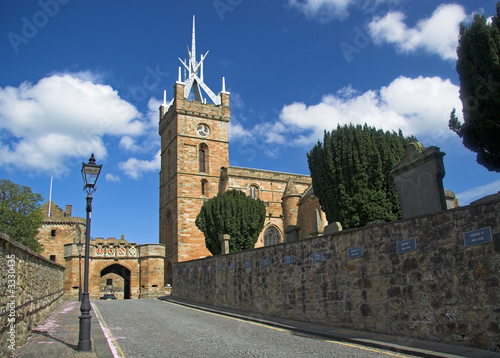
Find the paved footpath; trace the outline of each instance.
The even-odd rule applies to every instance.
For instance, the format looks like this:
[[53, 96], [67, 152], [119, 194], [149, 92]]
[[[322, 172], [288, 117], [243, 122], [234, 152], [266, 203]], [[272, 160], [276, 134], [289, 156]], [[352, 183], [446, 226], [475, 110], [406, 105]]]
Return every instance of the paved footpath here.
[[12, 357], [28, 358], [35, 357], [45, 358], [68, 357], [93, 358], [97, 357], [102, 358], [114, 358], [96, 316], [95, 312], [91, 311], [91, 326], [92, 348], [92, 352], [78, 352], [79, 328], [80, 302], [76, 301], [63, 301], [60, 307], [53, 312], [45, 321], [40, 323], [32, 332], [32, 334], [24, 345], [17, 347]]

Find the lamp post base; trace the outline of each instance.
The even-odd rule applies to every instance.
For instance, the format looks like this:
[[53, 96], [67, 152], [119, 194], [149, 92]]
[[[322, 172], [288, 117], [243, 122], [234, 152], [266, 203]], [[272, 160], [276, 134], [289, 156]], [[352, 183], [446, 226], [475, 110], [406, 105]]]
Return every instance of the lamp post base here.
[[[78, 344], [78, 349], [79, 351], [90, 352], [92, 349], [92, 343], [89, 336], [89, 338], [84, 338], [80, 337]], [[80, 330], [81, 332], [86, 330], [91, 328], [86, 326], [90, 326], [90, 321], [91, 317], [89, 314], [86, 318], [85, 316], [80, 316]]]
[[90, 305], [89, 296], [88, 292], [84, 292], [82, 296], [82, 301], [80, 311], [81, 309], [81, 316], [79, 317], [80, 323], [79, 329], [79, 333], [78, 350], [81, 351], [87, 351], [87, 352], [92, 350], [91, 333], [91, 326]]

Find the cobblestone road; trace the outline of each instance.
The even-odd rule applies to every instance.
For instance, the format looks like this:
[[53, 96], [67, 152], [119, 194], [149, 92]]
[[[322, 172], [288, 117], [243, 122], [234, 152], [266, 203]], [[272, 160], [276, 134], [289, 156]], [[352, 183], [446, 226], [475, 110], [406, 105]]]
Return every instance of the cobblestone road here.
[[[119, 347], [118, 352], [126, 357], [245, 357], [337, 357], [411, 357], [402, 354], [332, 341], [237, 319], [193, 309], [167, 302], [153, 299], [98, 301], [94, 303]], [[92, 324], [99, 324], [94, 317]]]

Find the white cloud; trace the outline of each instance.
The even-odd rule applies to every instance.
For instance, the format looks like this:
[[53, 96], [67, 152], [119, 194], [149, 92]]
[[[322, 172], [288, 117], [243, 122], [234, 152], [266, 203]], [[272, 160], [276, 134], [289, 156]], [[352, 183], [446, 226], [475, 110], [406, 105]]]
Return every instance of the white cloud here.
[[448, 128], [448, 123], [451, 110], [456, 107], [457, 113], [461, 113], [461, 103], [459, 99], [459, 88], [447, 80], [436, 77], [428, 77], [408, 78], [402, 76], [378, 90], [370, 90], [363, 93], [357, 91], [350, 86], [341, 89], [335, 94], [325, 95], [320, 103], [311, 105], [299, 102], [284, 106], [276, 122], [259, 124], [250, 129], [246, 129], [239, 125], [236, 133], [246, 133], [238, 138], [244, 139], [248, 136], [259, 139], [267, 144], [301, 146], [311, 146], [318, 140], [322, 139], [324, 130], [330, 131], [337, 128], [337, 124], [343, 125], [351, 123], [362, 125], [366, 123], [370, 126], [387, 130], [402, 130], [405, 135], [414, 135], [426, 145], [439, 145], [439, 142], [454, 135]]
[[288, 3], [289, 6], [296, 8], [310, 18], [315, 17], [319, 17], [324, 19], [332, 17], [343, 17], [348, 14], [347, 9], [351, 3], [354, 3], [354, 0], [289, 0]]
[[493, 194], [500, 192], [500, 179], [491, 183], [473, 188], [463, 192], [455, 194], [461, 206], [466, 205], [473, 201], [488, 195]]
[[141, 115], [134, 106], [120, 98], [117, 92], [111, 86], [94, 83], [91, 72], [84, 72], [79, 74], [56, 74], [42, 79], [35, 84], [25, 82], [18, 87], [10, 87], [0, 88], [0, 155], [0, 165], [38, 171], [46, 171], [56, 175], [63, 174], [68, 171], [65, 161], [87, 157], [92, 151], [100, 159], [104, 159], [108, 153], [103, 141], [103, 136], [135, 136], [143, 134], [145, 130], [145, 123], [139, 119]]
[[239, 139], [243, 138], [247, 138], [252, 135], [240, 124], [234, 120], [232, 119], [229, 123], [228, 132], [230, 141]]
[[150, 152], [160, 147], [160, 138], [158, 134], [158, 125], [159, 119], [158, 114], [158, 110], [162, 102], [158, 99], [153, 97], [148, 101], [147, 112], [145, 116], [146, 120], [144, 123], [144, 132], [145, 136], [139, 144], [136, 139], [131, 136], [126, 135], [121, 138], [119, 144], [120, 148], [128, 152]]
[[160, 150], [158, 150], [153, 159], [149, 161], [147, 160], [141, 160], [134, 158], [129, 158], [126, 162], [122, 162], [118, 164], [119, 167], [125, 174], [134, 179], [138, 179], [145, 173], [153, 171], [160, 171], [161, 161]]
[[436, 54], [445, 60], [455, 60], [457, 57], [456, 52], [456, 48], [458, 44], [459, 26], [460, 22], [464, 21], [467, 17], [462, 6], [454, 4], [445, 4], [439, 6], [433, 13], [430, 18], [423, 19], [417, 22], [416, 27], [410, 28], [404, 23], [405, 15], [401, 12], [390, 12], [383, 17], [375, 17], [368, 26], [371, 35], [374, 42], [378, 44], [386, 42], [394, 45], [399, 52], [404, 53], [412, 53], [423, 50], [431, 54]]
[[113, 174], [108, 173], [108, 174], [105, 175], [105, 177], [106, 181], [111, 182], [119, 182], [121, 181], [120, 177]]
[[120, 139], [119, 146], [120, 148], [125, 150], [129, 152], [136, 152], [140, 150], [140, 146], [137, 145], [135, 139], [129, 136], [124, 136]]
[[164, 102], [158, 99], [151, 97], [148, 102], [148, 108], [147, 117], [149, 120], [149, 124], [152, 129], [153, 127], [156, 137], [158, 134], [157, 132], [159, 120], [159, 109], [160, 105]]
[[381, 6], [385, 6], [389, 8], [394, 8], [403, 0], [288, 0], [288, 6], [296, 9], [303, 13], [308, 19], [318, 19], [321, 21], [327, 21], [333, 19], [342, 19], [349, 15], [348, 8], [354, 6], [365, 13], [375, 13]]

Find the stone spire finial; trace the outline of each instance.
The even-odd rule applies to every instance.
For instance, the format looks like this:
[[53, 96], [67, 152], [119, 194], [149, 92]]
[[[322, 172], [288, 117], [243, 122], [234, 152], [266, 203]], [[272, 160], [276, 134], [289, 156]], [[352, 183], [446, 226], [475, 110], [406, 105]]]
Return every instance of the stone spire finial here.
[[292, 179], [290, 177], [285, 188], [282, 198], [284, 198], [292, 196], [301, 196], [296, 187]]

